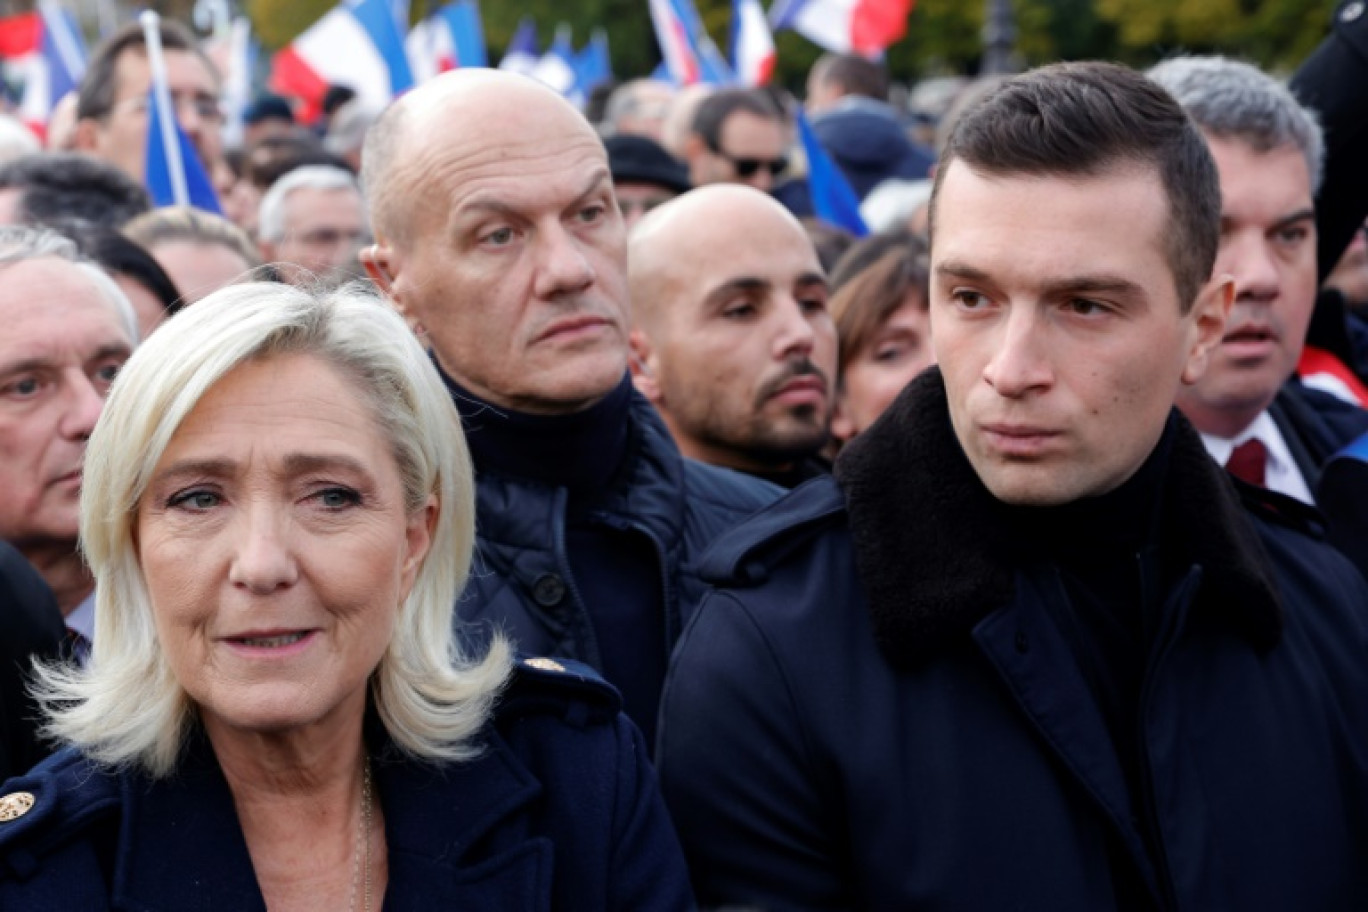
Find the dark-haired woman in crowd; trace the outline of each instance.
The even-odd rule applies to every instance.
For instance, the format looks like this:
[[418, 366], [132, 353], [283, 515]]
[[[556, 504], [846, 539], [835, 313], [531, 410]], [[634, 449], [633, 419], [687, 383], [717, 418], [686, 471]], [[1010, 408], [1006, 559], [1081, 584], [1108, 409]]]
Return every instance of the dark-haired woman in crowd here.
[[[871, 425], [913, 377], [935, 362], [930, 342], [926, 245], [920, 238], [910, 234], [872, 236], [851, 248], [833, 272], [836, 291], [828, 304], [838, 332], [839, 362], [837, 403], [832, 423], [832, 436], [842, 444]], [[851, 262], [859, 265], [853, 270], [846, 268]]]

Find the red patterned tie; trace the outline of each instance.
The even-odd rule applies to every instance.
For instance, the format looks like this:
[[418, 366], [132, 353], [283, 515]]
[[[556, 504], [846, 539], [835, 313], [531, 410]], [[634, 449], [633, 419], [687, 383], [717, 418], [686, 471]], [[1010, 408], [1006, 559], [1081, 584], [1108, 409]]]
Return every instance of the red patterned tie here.
[[1257, 438], [1251, 438], [1244, 443], [1234, 448], [1226, 464], [1227, 470], [1236, 477], [1250, 484], [1266, 488], [1265, 478], [1268, 452], [1266, 446]]

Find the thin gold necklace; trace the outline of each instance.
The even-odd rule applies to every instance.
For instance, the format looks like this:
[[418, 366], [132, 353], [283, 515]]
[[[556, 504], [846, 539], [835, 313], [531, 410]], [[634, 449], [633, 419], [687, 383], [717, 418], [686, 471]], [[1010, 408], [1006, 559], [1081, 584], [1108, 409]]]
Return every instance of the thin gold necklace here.
[[360, 880], [363, 890], [362, 912], [370, 912], [371, 902], [371, 866], [372, 792], [371, 768], [368, 755], [363, 753], [363, 767], [361, 817], [361, 829], [355, 844], [349, 906], [350, 912], [357, 912], [358, 882]]

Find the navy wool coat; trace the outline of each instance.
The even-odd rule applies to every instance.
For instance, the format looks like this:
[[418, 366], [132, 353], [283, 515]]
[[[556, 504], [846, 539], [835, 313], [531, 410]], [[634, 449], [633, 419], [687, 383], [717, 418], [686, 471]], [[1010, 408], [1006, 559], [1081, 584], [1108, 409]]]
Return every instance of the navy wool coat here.
[[[389, 874], [384, 910], [678, 910], [692, 907], [683, 861], [637, 729], [619, 713], [617, 692], [587, 669], [547, 670], [522, 664], [483, 736], [487, 750], [472, 762], [435, 766], [403, 757], [379, 736], [371, 738], [374, 781], [385, 819]], [[265, 909], [227, 785], [205, 738], [198, 737], [173, 776], [156, 782], [138, 773], [110, 771], [67, 749], [2, 788], [0, 795], [30, 792], [32, 809], [0, 826], [0, 910], [135, 910], [153, 912]]]
[[934, 370], [920, 376], [838, 462], [837, 478], [812, 481], [718, 542], [704, 569], [719, 582], [680, 641], [663, 700], [656, 759], [702, 904], [768, 909], [1078, 910], [1368, 910], [1368, 584], [1341, 555], [1304, 529], [1298, 505], [1235, 487], [1180, 419], [1162, 494], [1176, 583], [1164, 595], [1166, 623], [1155, 638], [1138, 706], [1140, 787], [1134, 788], [1059, 618], [1068, 599], [1057, 566], [1013, 560], [983, 504], [988, 495], [954, 441], [940, 378]]

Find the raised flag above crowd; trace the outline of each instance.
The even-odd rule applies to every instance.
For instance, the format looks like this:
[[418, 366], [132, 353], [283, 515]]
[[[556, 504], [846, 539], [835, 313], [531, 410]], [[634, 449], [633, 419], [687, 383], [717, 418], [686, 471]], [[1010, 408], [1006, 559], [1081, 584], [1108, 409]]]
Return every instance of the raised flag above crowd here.
[[148, 125], [145, 162], [145, 185], [156, 206], [189, 205], [218, 214], [223, 213], [206, 170], [189, 138], [179, 124], [169, 89], [160, 36], [160, 17], [153, 11], [145, 11], [139, 15], [145, 37], [151, 80], [148, 103]]
[[915, 0], [777, 0], [770, 8], [769, 18], [774, 30], [791, 29], [828, 50], [839, 53], [853, 52], [869, 56], [878, 55], [906, 34], [907, 23]]
[[776, 60], [776, 51], [773, 39], [759, 0], [733, 0], [732, 11], [732, 65], [738, 82], [743, 85], [753, 87], [767, 84], [772, 76]]
[[17, 114], [36, 133], [43, 133], [52, 110], [57, 101], [77, 86], [85, 71], [87, 52], [80, 30], [70, 13], [53, 3], [42, 0], [32, 12], [0, 19], [0, 57], [4, 57], [6, 74], [24, 86]]
[[352, 87], [365, 108], [379, 110], [392, 99], [415, 84], [399, 23], [395, 19], [393, 6], [386, 0], [346, 0], [327, 13], [274, 57], [269, 85], [274, 92], [300, 99], [304, 106], [299, 116], [307, 122], [314, 120], [321, 109], [322, 98], [330, 84], [341, 83]]
[[459, 0], [442, 7], [415, 25], [409, 33], [405, 43], [416, 82], [422, 82], [442, 72], [461, 67], [483, 67], [488, 65], [483, 28], [478, 5], [474, 0]]

